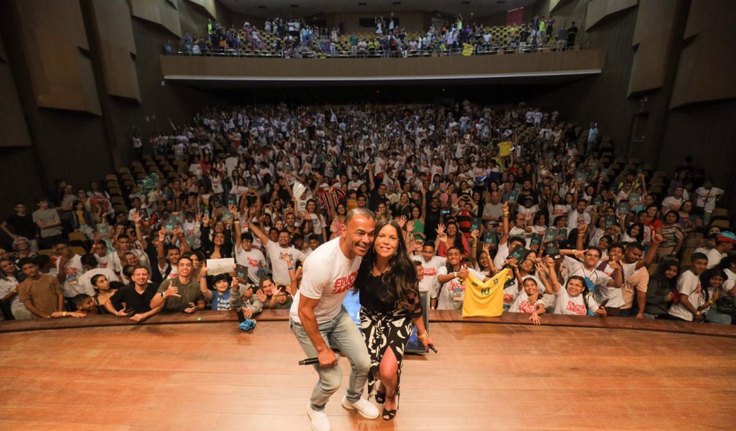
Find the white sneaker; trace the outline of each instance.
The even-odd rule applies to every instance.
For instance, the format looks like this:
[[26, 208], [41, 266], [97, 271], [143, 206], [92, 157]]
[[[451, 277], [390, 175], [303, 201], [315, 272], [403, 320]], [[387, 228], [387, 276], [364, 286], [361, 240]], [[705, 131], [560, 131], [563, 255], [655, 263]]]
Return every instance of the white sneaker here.
[[341, 404], [345, 409], [353, 411], [357, 411], [361, 415], [366, 418], [371, 419], [376, 419], [379, 415], [379, 411], [377, 407], [372, 404], [367, 400], [362, 398], [356, 402], [351, 402], [345, 396], [342, 400]]
[[328, 418], [324, 410], [313, 410], [310, 404], [307, 408], [307, 413], [311, 421], [312, 431], [330, 431], [331, 429], [330, 423]]

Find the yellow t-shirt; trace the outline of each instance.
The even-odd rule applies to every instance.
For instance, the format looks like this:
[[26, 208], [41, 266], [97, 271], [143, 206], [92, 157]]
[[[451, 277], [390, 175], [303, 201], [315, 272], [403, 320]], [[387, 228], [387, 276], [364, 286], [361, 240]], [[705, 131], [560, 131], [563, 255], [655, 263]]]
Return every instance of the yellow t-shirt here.
[[463, 317], [494, 317], [502, 315], [503, 311], [503, 287], [507, 280], [513, 276], [512, 271], [508, 267], [497, 274], [492, 278], [484, 282], [470, 273], [465, 280], [465, 294], [463, 303], [462, 314]]

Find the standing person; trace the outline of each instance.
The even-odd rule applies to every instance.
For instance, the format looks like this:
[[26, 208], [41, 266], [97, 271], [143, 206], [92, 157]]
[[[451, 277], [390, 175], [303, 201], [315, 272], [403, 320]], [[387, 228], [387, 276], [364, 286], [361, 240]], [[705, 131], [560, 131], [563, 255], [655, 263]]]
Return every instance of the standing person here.
[[331, 395], [337, 391], [342, 381], [342, 371], [337, 365], [337, 358], [329, 343], [338, 348], [351, 362], [350, 379], [346, 394], [341, 403], [345, 409], [357, 411], [366, 418], [378, 418], [379, 410], [361, 395], [371, 366], [369, 354], [360, 332], [342, 305], [348, 290], [353, 287], [362, 258], [372, 246], [375, 228], [374, 214], [366, 209], [353, 209], [346, 216], [346, 227], [341, 236], [318, 247], [305, 261], [301, 287], [295, 296], [290, 313], [290, 326], [307, 357], [318, 357], [320, 363], [314, 366], [320, 377], [312, 392], [307, 410], [313, 430], [321, 431], [330, 430], [330, 423], [324, 409]]
[[415, 325], [417, 329], [417, 336], [426, 348], [433, 344], [422, 320], [422, 308], [415, 265], [409, 258], [401, 227], [394, 220], [378, 223], [376, 227], [376, 239], [374, 245], [362, 261], [356, 282], [356, 287], [360, 295], [361, 311], [360, 309], [361, 326], [371, 359], [371, 370], [368, 376], [368, 387], [376, 392], [375, 397], [376, 401], [384, 404], [382, 417], [385, 421], [393, 419], [398, 409], [399, 393], [402, 360], [405, 347]]

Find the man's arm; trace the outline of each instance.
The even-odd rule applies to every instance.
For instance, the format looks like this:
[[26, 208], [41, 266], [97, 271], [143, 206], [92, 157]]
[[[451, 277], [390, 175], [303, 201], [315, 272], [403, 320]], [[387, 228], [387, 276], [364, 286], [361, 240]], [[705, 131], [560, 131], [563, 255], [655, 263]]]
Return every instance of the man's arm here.
[[318, 353], [319, 365], [322, 367], [331, 367], [337, 364], [337, 359], [335, 354], [322, 337], [320, 333], [318, 324], [314, 313], [314, 309], [319, 303], [320, 299], [313, 299], [302, 295], [299, 302], [298, 315], [304, 329]]
[[269, 240], [268, 236], [258, 227], [253, 224], [253, 223], [249, 221], [248, 223], [248, 227], [251, 232], [259, 239], [261, 243], [264, 247], [268, 244]]
[[5, 232], [8, 236], [14, 240], [16, 239], [17, 235], [13, 233], [8, 229], [8, 225], [6, 221], [0, 225], [0, 229]]
[[36, 316], [42, 318], [48, 318], [51, 316], [44, 313], [33, 305], [32, 301], [29, 297], [27, 300], [22, 301], [27, 310]]
[[130, 317], [130, 320], [140, 323], [152, 316], [160, 312], [163, 308], [163, 304], [161, 305], [152, 309], [145, 313], [137, 313]]

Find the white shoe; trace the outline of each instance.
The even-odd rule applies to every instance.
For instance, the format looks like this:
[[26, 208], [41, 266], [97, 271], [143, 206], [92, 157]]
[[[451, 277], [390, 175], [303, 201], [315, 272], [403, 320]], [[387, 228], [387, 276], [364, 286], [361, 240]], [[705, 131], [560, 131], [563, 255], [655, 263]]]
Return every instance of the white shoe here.
[[311, 421], [312, 431], [330, 431], [331, 429], [330, 423], [328, 418], [324, 410], [313, 410], [310, 404], [307, 408], [307, 413]]
[[342, 400], [341, 404], [345, 409], [353, 411], [357, 411], [361, 415], [366, 418], [371, 419], [376, 419], [379, 415], [379, 411], [377, 407], [372, 404], [367, 400], [362, 398], [356, 402], [351, 402], [345, 396]]

